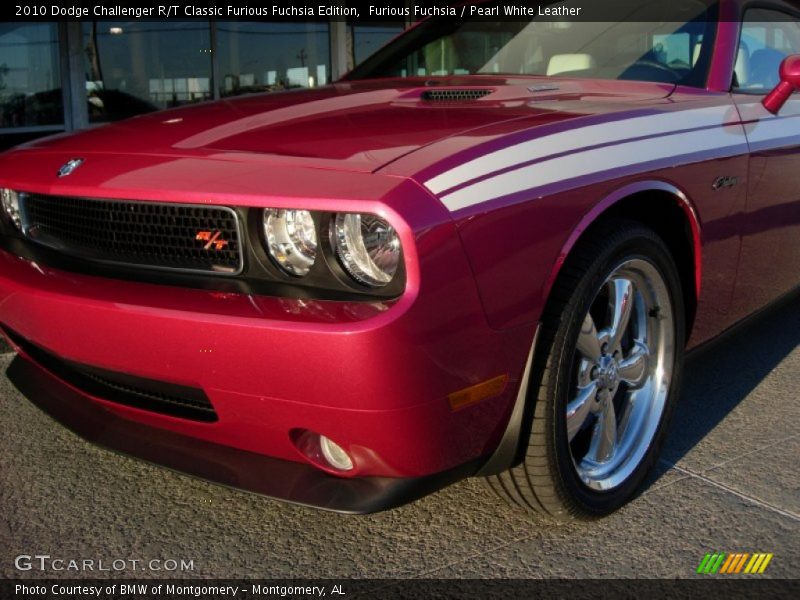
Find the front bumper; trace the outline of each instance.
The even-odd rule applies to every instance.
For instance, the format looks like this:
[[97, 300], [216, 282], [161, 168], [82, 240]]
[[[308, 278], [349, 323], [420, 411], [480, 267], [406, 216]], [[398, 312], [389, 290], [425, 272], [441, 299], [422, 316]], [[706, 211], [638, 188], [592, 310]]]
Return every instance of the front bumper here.
[[[0, 325], [65, 360], [143, 378], [203, 389], [219, 418], [209, 424], [112, 403], [82, 393], [50, 374], [40, 382], [15, 378], [27, 396], [82, 435], [104, 445], [157, 462], [165, 443], [191, 449], [167, 466], [287, 500], [346, 511], [366, 512], [410, 499], [421, 490], [432, 489], [471, 472], [496, 448], [508, 421], [533, 331], [527, 328], [497, 333], [488, 327], [460, 248], [445, 241], [456, 237], [434, 235], [428, 238], [449, 266], [447, 284], [382, 304], [347, 303], [247, 296], [107, 279], [58, 271], [0, 251]], [[356, 465], [349, 484], [312, 468], [293, 442], [292, 431], [307, 430], [328, 436], [348, 449]], [[509, 380], [502, 394], [461, 410], [451, 410], [448, 394], [504, 374]], [[329, 500], [296, 491], [299, 485], [265, 483], [264, 470], [281, 474], [276, 479], [311, 481]], [[79, 405], [92, 408], [80, 409], [88, 425], [68, 414]], [[188, 458], [196, 451], [206, 458], [202, 467]], [[356, 490], [359, 501], [338, 501]], [[31, 374], [42, 365], [14, 368]], [[292, 463], [292, 478], [283, 473], [286, 461]]]
[[381, 511], [408, 503], [474, 473], [481, 461], [473, 461], [437, 475], [413, 478], [372, 477], [364, 478], [345, 478], [331, 477], [309, 465], [277, 459], [203, 441], [160, 429], [149, 427], [116, 415], [65, 385], [35, 363], [18, 356], [12, 363], [7, 372], [10, 381], [48, 415], [83, 438], [106, 448], [197, 477], [292, 503], [344, 513], [363, 514]]

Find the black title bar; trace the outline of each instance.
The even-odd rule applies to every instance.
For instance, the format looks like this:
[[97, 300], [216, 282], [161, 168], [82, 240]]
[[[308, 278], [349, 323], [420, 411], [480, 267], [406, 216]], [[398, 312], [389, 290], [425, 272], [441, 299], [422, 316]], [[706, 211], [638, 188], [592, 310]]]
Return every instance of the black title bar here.
[[[313, 0], [289, 2], [274, 0], [215, 0], [211, 1], [155, 0], [137, 2], [121, 0], [92, 1], [78, 0], [12, 0], [0, 6], [0, 19], [4, 21], [115, 20], [126, 21], [144, 19], [173, 20], [202, 19], [233, 20], [266, 20], [289, 21], [318, 20], [376, 21], [401, 19], [412, 22], [431, 17], [459, 19], [577, 21], [597, 22], [636, 21], [685, 22], [702, 16], [706, 7], [710, 8], [709, 18], [717, 18], [716, 10], [717, 0], [563, 0], [553, 1], [505, 0], [493, 1], [473, 0], [458, 2], [419, 0], [379, 0], [363, 2], [346, 2], [339, 0]], [[789, 2], [785, 2], [786, 13], [775, 13], [776, 18], [797, 20], [800, 15]], [[739, 15], [725, 15], [730, 19], [737, 20]]]
[[430, 598], [477, 600], [523, 598], [591, 600], [610, 598], [615, 600], [662, 599], [691, 597], [728, 600], [760, 598], [781, 599], [797, 598], [800, 593], [800, 583], [796, 580], [749, 579], [714, 577], [699, 579], [657, 580], [428, 580], [302, 580], [222, 580], [200, 579], [163, 580], [99, 579], [0, 580], [0, 597], [6, 600], [60, 600], [81, 598], [105, 600], [118, 599], [141, 600], [237, 599], [284, 600], [288, 598], [337, 600], [376, 599], [384, 600]]

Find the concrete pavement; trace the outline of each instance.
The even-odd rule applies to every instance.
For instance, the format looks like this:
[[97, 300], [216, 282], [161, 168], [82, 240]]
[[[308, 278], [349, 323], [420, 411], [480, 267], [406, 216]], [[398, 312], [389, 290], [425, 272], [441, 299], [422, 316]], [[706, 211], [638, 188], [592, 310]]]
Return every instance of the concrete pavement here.
[[[598, 522], [552, 525], [499, 503], [478, 480], [468, 480], [399, 510], [365, 517], [346, 517], [283, 504], [200, 481], [96, 448], [57, 425], [0, 379], [0, 577], [41, 577], [49, 574], [14, 570], [15, 555], [42, 553], [65, 558], [122, 559], [193, 559], [195, 570], [181, 575], [200, 577], [352, 577], [397, 578], [501, 577], [518, 578], [567, 577], [692, 577], [705, 552], [770, 552], [775, 554], [765, 577], [800, 577], [800, 347], [800, 305], [795, 299], [690, 360], [683, 394], [663, 458], [642, 494], [620, 512]], [[121, 576], [159, 577], [166, 573], [126, 571]], [[12, 356], [0, 358], [3, 373]], [[81, 573], [60, 573], [59, 577], [76, 577]]]

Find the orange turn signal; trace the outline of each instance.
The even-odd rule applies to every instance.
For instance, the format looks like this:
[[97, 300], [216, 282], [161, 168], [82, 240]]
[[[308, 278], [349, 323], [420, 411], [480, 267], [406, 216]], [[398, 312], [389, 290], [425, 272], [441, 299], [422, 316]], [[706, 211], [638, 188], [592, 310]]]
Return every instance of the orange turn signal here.
[[505, 374], [448, 395], [451, 410], [456, 411], [501, 394], [505, 388], [508, 377]]

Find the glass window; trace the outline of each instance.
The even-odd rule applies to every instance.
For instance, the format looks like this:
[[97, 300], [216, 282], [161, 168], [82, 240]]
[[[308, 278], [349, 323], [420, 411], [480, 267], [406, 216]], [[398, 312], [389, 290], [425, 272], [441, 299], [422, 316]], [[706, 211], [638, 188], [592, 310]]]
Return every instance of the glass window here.
[[127, 22], [99, 21], [84, 24], [84, 40], [90, 121], [97, 122], [116, 120], [151, 111], [212, 98], [211, 77], [211, 51], [209, 23], [205, 21], [178, 22], [174, 21], [149, 21]]
[[51, 23], [6, 23], [0, 23], [0, 126], [6, 128], [64, 124], [63, 103], [59, 65], [57, 24]]
[[735, 68], [734, 89], [766, 92], [774, 88], [779, 82], [779, 65], [790, 54], [800, 53], [800, 23], [783, 13], [766, 9], [750, 9], [745, 14]]
[[[454, 76], [481, 74], [553, 76], [648, 81], [705, 86], [713, 41], [713, 17], [705, 3], [694, 0], [672, 0], [679, 6], [675, 13], [688, 15], [690, 19], [678, 23], [647, 19], [647, 13], [637, 12], [641, 0], [620, 0], [620, 4], [630, 5], [630, 20], [611, 22], [554, 21], [541, 19], [492, 21], [477, 17], [460, 20], [445, 17], [429, 19], [399, 38], [355, 69], [347, 78]], [[568, 8], [578, 4], [576, 0], [561, 2]]]
[[330, 43], [329, 24], [325, 22], [241, 22], [219, 21], [217, 25], [217, 54], [220, 72], [219, 89], [222, 97], [251, 92], [313, 87], [327, 84], [330, 79]]
[[405, 23], [401, 20], [397, 21], [375, 22], [371, 21], [363, 22], [348, 22], [348, 30], [350, 41], [351, 54], [348, 58], [350, 68], [362, 62], [403, 31]]

